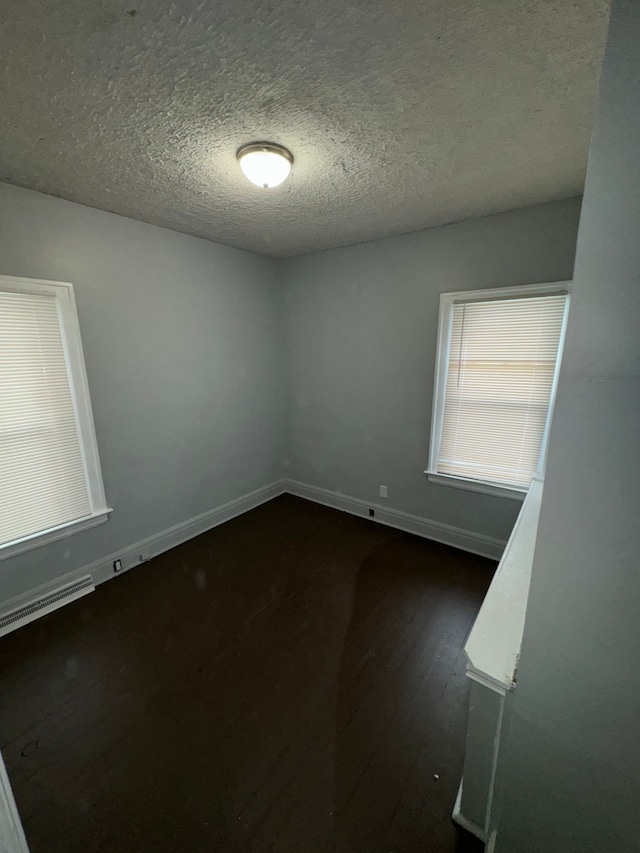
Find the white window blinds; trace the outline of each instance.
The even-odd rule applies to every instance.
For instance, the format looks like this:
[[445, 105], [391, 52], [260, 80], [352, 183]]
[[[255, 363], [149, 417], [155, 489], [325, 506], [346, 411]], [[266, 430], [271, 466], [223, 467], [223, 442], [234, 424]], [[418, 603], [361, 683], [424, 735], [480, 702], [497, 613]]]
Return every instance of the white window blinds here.
[[4, 292], [0, 290], [0, 545], [89, 516], [92, 510], [84, 459], [56, 295]]
[[566, 305], [566, 294], [461, 302], [453, 305], [442, 423], [437, 462], [438, 473], [520, 488], [528, 487], [537, 469], [547, 418]]

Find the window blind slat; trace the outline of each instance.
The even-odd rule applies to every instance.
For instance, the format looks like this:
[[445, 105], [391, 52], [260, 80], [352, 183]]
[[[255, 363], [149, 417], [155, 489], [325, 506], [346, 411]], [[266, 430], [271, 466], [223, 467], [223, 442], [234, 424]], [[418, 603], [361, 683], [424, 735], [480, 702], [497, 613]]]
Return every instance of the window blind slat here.
[[520, 488], [528, 486], [537, 468], [553, 383], [566, 303], [565, 294], [462, 303], [453, 304], [443, 417], [437, 468], [438, 472], [455, 476], [505, 484]]
[[91, 503], [55, 295], [3, 292], [0, 298], [0, 545], [91, 515]]

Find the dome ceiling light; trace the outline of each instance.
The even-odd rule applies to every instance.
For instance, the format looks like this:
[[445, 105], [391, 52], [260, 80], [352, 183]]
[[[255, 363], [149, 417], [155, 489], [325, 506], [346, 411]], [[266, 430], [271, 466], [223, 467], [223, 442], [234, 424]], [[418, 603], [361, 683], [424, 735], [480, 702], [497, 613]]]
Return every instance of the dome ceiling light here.
[[288, 149], [275, 143], [267, 142], [257, 142], [245, 145], [239, 148], [236, 155], [244, 175], [254, 184], [262, 188], [272, 188], [278, 186], [284, 182], [290, 173], [294, 157]]

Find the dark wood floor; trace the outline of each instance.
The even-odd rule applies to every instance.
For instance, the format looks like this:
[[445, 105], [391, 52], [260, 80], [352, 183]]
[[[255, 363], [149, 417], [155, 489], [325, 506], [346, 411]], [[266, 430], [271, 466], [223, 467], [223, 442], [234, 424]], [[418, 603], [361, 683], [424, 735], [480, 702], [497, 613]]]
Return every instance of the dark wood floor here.
[[33, 853], [252, 851], [370, 853], [481, 851], [478, 841], [456, 829], [449, 819], [461, 773], [468, 697], [462, 646], [493, 574], [492, 562], [285, 495], [101, 586], [96, 592], [0, 640], [0, 742]]

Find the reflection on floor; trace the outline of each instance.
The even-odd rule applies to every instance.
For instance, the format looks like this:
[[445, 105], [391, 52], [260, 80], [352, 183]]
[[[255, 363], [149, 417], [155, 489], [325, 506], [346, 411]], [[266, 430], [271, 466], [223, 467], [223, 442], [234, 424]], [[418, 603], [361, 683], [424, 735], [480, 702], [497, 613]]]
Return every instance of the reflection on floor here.
[[450, 817], [462, 766], [468, 695], [462, 646], [496, 566], [492, 562], [289, 496], [283, 496], [103, 585], [93, 594], [2, 639], [0, 741], [33, 853], [252, 851], [366, 853], [482, 851], [482, 845], [453, 826]]

